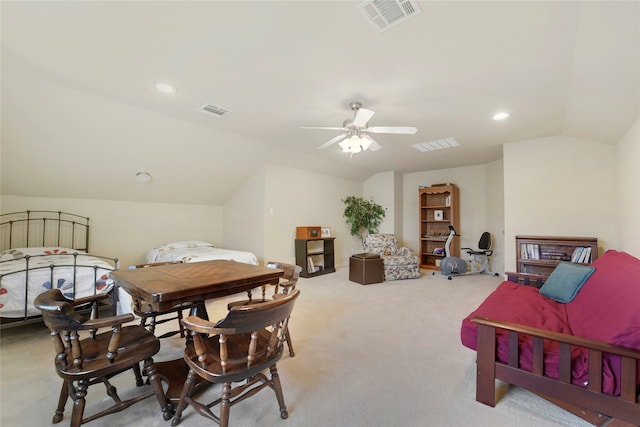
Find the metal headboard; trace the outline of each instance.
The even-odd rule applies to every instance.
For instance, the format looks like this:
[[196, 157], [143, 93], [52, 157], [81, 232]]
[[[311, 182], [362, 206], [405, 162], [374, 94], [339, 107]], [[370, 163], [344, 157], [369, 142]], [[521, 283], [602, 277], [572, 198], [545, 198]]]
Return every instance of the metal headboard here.
[[4, 250], [23, 247], [41, 247], [54, 246], [65, 247], [87, 252], [89, 251], [89, 218], [74, 214], [60, 211], [34, 211], [29, 210], [19, 212], [0, 214], [0, 250]]

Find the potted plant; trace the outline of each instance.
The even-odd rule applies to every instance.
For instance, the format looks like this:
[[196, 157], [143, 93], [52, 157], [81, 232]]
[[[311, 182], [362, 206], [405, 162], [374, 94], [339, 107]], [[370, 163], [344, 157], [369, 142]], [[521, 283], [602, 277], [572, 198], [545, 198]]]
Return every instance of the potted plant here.
[[367, 200], [361, 197], [349, 196], [342, 200], [345, 205], [344, 216], [347, 222], [350, 226], [350, 234], [359, 238], [362, 244], [365, 234], [378, 233], [378, 228], [385, 216], [385, 211], [383, 207], [372, 200]]

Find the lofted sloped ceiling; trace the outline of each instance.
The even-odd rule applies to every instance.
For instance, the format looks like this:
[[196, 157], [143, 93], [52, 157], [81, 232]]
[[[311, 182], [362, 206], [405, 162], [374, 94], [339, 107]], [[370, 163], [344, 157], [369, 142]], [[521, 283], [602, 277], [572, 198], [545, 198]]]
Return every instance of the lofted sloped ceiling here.
[[[266, 161], [359, 181], [381, 171], [411, 172], [479, 164], [501, 159], [503, 143], [561, 134], [613, 145], [639, 115], [639, 3], [635, 1], [610, 2], [546, 1], [483, 2], [419, 1], [420, 14], [384, 32], [378, 32], [357, 9], [358, 1], [162, 1], [152, 2], [2, 1], [1, 6], [2, 135], [1, 160], [1, 194], [222, 205]], [[337, 135], [338, 131], [300, 129], [301, 125], [339, 126], [353, 115], [348, 106], [353, 100], [376, 112], [369, 124], [377, 126], [417, 126], [416, 135], [375, 135], [382, 149], [348, 156], [335, 145], [320, 151], [317, 147]], [[411, 144], [452, 137], [462, 146], [442, 151], [418, 152]], [[225, 117], [214, 117], [199, 110], [205, 103], [231, 110]], [[177, 86], [176, 94], [159, 94], [152, 84], [162, 80]], [[138, 171], [147, 171], [154, 177], [147, 186], [134, 182]], [[497, 111], [508, 111], [511, 117], [498, 123], [490, 118]]]

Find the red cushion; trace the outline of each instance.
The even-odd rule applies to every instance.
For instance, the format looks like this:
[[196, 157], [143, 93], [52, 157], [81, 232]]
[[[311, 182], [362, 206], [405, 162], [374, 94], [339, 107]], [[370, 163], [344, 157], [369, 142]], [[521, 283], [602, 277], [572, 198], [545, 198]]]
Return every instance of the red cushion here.
[[[566, 305], [558, 303], [540, 294], [537, 288], [504, 281], [483, 302], [479, 307], [463, 320], [461, 331], [461, 342], [467, 347], [477, 351], [477, 325], [470, 321], [474, 317], [485, 317], [495, 320], [510, 322], [562, 333], [571, 334], [566, 315]], [[545, 341], [545, 357], [544, 366], [545, 374], [552, 378], [559, 378], [558, 344]], [[583, 385], [587, 377], [588, 367], [585, 351], [574, 347], [572, 351], [572, 356], [575, 362], [573, 369], [573, 383]], [[531, 371], [532, 363], [532, 338], [520, 337], [520, 368]], [[501, 362], [508, 363], [508, 336], [506, 332], [497, 330], [498, 341], [497, 356]]]
[[597, 269], [588, 280], [573, 301], [567, 304], [567, 313], [572, 331], [575, 335], [640, 349], [640, 310], [638, 309], [640, 300], [640, 260], [624, 252], [610, 250], [591, 264]]
[[[574, 300], [567, 304], [567, 313], [573, 333], [577, 336], [603, 341], [607, 343], [640, 350], [640, 311], [639, 307], [640, 297], [640, 260], [627, 253], [610, 250], [591, 264], [597, 268], [584, 285]], [[603, 387], [606, 393], [619, 394], [620, 363], [619, 358], [605, 355]], [[640, 385], [640, 371], [637, 381]]]

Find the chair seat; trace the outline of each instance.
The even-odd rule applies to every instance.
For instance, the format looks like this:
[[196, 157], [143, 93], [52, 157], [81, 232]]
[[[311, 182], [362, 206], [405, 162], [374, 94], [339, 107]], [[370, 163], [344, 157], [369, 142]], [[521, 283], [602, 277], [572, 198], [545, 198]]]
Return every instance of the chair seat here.
[[382, 258], [386, 266], [387, 265], [400, 265], [413, 266], [418, 265], [419, 261], [418, 257], [416, 256], [409, 257], [403, 256], [387, 255], [383, 255]]
[[160, 343], [153, 334], [141, 326], [136, 325], [123, 327], [122, 336], [115, 361], [110, 363], [107, 359], [105, 350], [112, 335], [111, 331], [96, 335], [94, 339], [88, 338], [81, 340], [81, 344], [83, 352], [83, 362], [81, 367], [75, 366], [69, 351], [66, 359], [56, 359], [56, 367], [60, 376], [65, 379], [74, 381], [78, 378], [85, 377], [89, 371], [96, 377], [110, 376], [131, 368], [132, 363], [140, 362], [155, 355], [160, 350]]
[[467, 254], [472, 255], [485, 255], [489, 253], [489, 251], [477, 251], [469, 250], [468, 249]]

